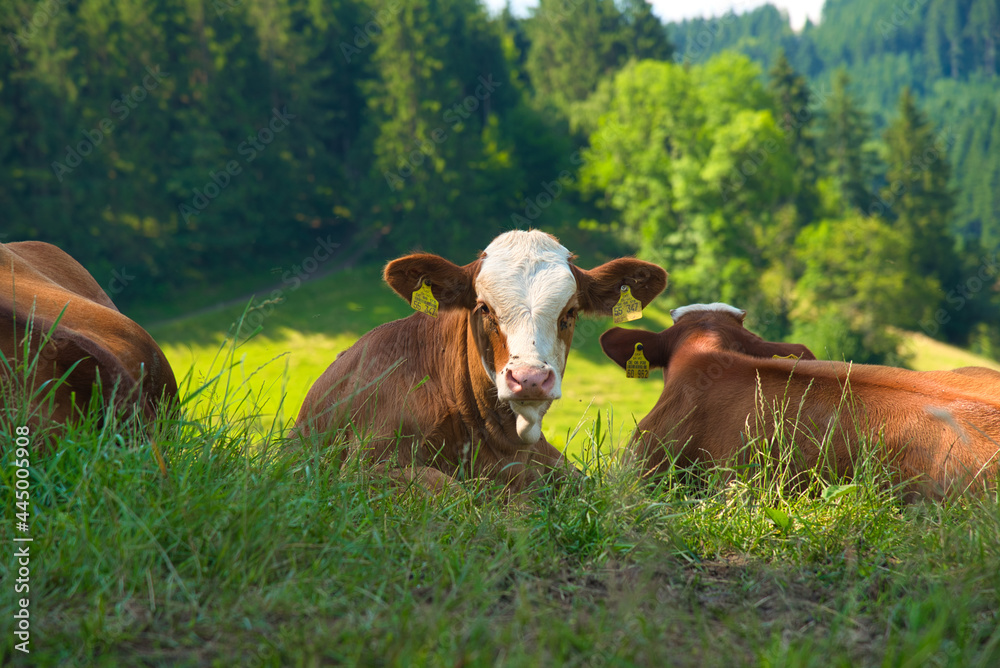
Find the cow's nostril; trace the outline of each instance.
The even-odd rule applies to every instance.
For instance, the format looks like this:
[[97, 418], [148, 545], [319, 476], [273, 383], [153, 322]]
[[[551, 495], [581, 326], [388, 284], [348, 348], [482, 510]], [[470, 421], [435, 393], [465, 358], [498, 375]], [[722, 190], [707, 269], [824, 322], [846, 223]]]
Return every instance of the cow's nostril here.
[[555, 376], [554, 371], [550, 370], [549, 371], [541, 386], [543, 391], [547, 393], [553, 389], [555, 381]]
[[544, 399], [553, 390], [555, 383], [555, 373], [551, 368], [541, 367], [518, 367], [510, 369], [506, 377], [507, 386], [516, 397], [528, 399]]

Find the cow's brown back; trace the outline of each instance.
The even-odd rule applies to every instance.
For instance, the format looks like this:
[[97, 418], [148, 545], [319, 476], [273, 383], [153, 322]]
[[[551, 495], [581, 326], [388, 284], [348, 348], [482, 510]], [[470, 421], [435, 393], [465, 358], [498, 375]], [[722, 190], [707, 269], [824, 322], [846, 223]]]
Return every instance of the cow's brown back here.
[[[738, 461], [743, 452], [744, 434], [772, 439], [775, 431], [775, 414], [781, 415], [788, 445], [796, 446], [796, 472], [814, 467], [822, 456], [825, 467], [838, 475], [852, 476], [857, 465], [859, 441], [867, 438], [872, 447], [866, 454], [882, 456], [901, 481], [916, 480], [912, 488], [924, 495], [938, 497], [963, 488], [978, 476], [995, 481], [1000, 435], [1000, 384], [994, 374], [974, 372], [926, 372], [825, 361], [770, 360], [723, 352], [709, 354], [675, 355], [666, 374], [663, 394], [654, 409], [639, 423], [635, 444], [650, 471], [663, 472], [673, 457], [682, 466], [699, 460], [717, 463]], [[718, 378], [707, 383], [705, 372], [712, 367], [725, 369]], [[821, 452], [819, 444], [826, 441], [828, 450]]]
[[[140, 410], [151, 417], [160, 398], [175, 401], [177, 394], [176, 380], [169, 363], [157, 344], [142, 327], [120, 313], [92, 276], [77, 262], [56, 247], [40, 242], [18, 242], [0, 245], [0, 279], [4, 288], [0, 292], [0, 347], [9, 360], [25, 364], [37, 355], [36, 370], [33, 383], [39, 385], [70, 372], [70, 377], [56, 392], [56, 408], [49, 418], [55, 422], [69, 420], [75, 410], [85, 409], [93, 382], [99, 372], [106, 399], [116, 383], [122, 397], [143, 397]], [[30, 331], [31, 345], [25, 360], [23, 342]]]
[[786, 462], [793, 481], [814, 466], [834, 475], [852, 476], [864, 457], [880, 457], [901, 482], [911, 482], [911, 490], [929, 496], [941, 496], [971, 485], [996, 484], [1000, 446], [1000, 373], [974, 367], [948, 371], [919, 372], [889, 367], [816, 360], [804, 345], [765, 341], [742, 328], [744, 312], [726, 304], [694, 305], [673, 310], [675, 325], [659, 333], [615, 328], [601, 336], [602, 349], [622, 367], [640, 343], [651, 366], [664, 368], [664, 388], [655, 406], [638, 424], [633, 441], [634, 451], [646, 474], [664, 473], [674, 464], [684, 467], [698, 461], [716, 464], [746, 463], [752, 454], [763, 455], [766, 466]]

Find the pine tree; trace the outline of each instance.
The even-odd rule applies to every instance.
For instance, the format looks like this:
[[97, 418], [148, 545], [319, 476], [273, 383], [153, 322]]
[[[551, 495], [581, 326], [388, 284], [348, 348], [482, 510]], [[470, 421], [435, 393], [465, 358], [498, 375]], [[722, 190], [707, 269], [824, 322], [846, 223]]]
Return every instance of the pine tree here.
[[[895, 229], [900, 230], [910, 242], [914, 269], [919, 276], [935, 277], [946, 292], [958, 284], [961, 277], [961, 262], [955, 249], [955, 239], [950, 228], [955, 201], [950, 185], [950, 169], [947, 152], [952, 140], [946, 133], [938, 134], [924, 113], [918, 107], [908, 87], [901, 96], [898, 115], [884, 131], [884, 141], [886, 146], [887, 186], [881, 191], [881, 201]], [[945, 327], [946, 333], [955, 333], [955, 327]]]
[[637, 60], [649, 59], [667, 61], [671, 60], [674, 49], [668, 39], [665, 27], [659, 19], [652, 13], [652, 7], [647, 0], [619, 0], [617, 4], [622, 16], [623, 28], [627, 37], [628, 49], [628, 56]]
[[928, 9], [927, 32], [925, 37], [932, 74], [957, 79], [964, 73], [966, 53], [965, 39], [966, 35], [965, 25], [972, 0], [935, 0]]
[[618, 69], [626, 59], [627, 47], [619, 32], [620, 15], [612, 0], [582, 0], [570, 3], [565, 0], [540, 0], [538, 8], [525, 25], [532, 45], [527, 58], [526, 68], [538, 98], [552, 101], [555, 105], [564, 108], [570, 103], [583, 100], [593, 92], [601, 78]]
[[990, 76], [997, 73], [997, 45], [1000, 40], [1000, 4], [995, 0], [974, 0], [969, 13], [968, 29], [976, 51], [981, 54], [981, 64], [985, 73]]
[[813, 133], [814, 115], [810, 108], [811, 92], [805, 78], [793, 69], [785, 54], [782, 50], [769, 74], [769, 88], [777, 103], [777, 120], [797, 164], [795, 183], [795, 201], [801, 221], [812, 220], [818, 205], [816, 189], [817, 164], [815, 138]]
[[372, 63], [380, 83], [370, 93], [375, 168], [363, 195], [367, 224], [372, 230], [392, 231], [391, 244], [403, 251], [432, 240], [436, 252], [467, 253], [480, 248], [482, 239], [506, 224], [522, 184], [518, 167], [509, 160], [510, 148], [500, 120], [517, 101], [498, 34], [488, 23], [484, 8], [474, 0], [440, 0], [428, 4], [420, 0], [400, 0], [401, 9], [393, 21], [388, 22], [375, 47]]
[[981, 196], [978, 209], [981, 222], [981, 233], [980, 237], [981, 245], [988, 251], [994, 252], [1000, 249], [1000, 114], [997, 114], [991, 126], [991, 131], [989, 141], [983, 145], [984, 165], [981, 177]]
[[823, 171], [832, 177], [839, 190], [846, 208], [869, 213], [874, 201], [871, 189], [874, 157], [865, 147], [870, 135], [870, 121], [849, 92], [849, 78], [845, 69], [836, 73], [831, 94], [822, 112], [819, 142], [824, 162]]
[[532, 45], [525, 65], [537, 96], [564, 109], [570, 104], [584, 100], [593, 92], [602, 78], [616, 71], [629, 59], [669, 59], [673, 53], [664, 29], [645, 0], [624, 0], [621, 11], [613, 0], [540, 0], [538, 7], [525, 26]]

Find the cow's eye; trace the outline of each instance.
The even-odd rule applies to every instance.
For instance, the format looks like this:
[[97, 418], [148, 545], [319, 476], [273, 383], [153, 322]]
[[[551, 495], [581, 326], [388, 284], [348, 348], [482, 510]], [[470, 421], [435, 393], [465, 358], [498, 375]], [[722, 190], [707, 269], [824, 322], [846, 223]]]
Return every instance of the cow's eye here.
[[482, 316], [487, 317], [490, 315], [490, 309], [485, 303], [481, 303], [477, 305], [476, 311], [480, 313]]
[[560, 323], [560, 329], [565, 330], [573, 325], [577, 316], [577, 312], [576, 308], [570, 308], [566, 313], [564, 317]]

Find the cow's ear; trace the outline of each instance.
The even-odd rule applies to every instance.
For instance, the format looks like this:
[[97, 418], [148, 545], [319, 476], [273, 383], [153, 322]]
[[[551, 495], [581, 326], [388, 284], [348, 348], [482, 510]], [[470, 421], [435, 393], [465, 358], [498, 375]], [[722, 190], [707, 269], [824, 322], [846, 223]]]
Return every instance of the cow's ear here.
[[666, 366], [667, 361], [662, 340], [662, 333], [656, 333], [640, 329], [627, 329], [615, 327], [601, 334], [600, 343], [605, 354], [618, 365], [625, 369], [628, 361], [636, 352], [636, 344], [643, 344], [642, 353], [649, 363], [651, 368]]
[[583, 311], [605, 315], [611, 315], [614, 307], [621, 297], [622, 287], [627, 285], [631, 290], [632, 296], [640, 301], [645, 308], [667, 285], [667, 272], [655, 264], [632, 258], [618, 258], [588, 271], [571, 265], [578, 283], [580, 304]]
[[476, 303], [474, 283], [479, 261], [463, 266], [456, 265], [445, 259], [433, 254], [412, 254], [392, 261], [387, 264], [384, 271], [384, 278], [391, 288], [409, 303], [413, 294], [424, 283], [429, 283], [433, 294], [440, 308], [474, 308]]

